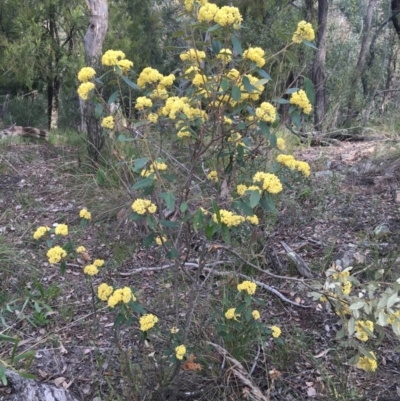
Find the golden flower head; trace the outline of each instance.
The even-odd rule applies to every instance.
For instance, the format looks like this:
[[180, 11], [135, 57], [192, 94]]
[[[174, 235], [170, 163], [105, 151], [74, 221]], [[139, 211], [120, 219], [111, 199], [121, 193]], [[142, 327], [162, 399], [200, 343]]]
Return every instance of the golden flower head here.
[[276, 338], [280, 337], [281, 333], [281, 329], [277, 326], [271, 326], [272, 335], [275, 339]]
[[248, 293], [250, 295], [254, 295], [256, 291], [257, 285], [253, 282], [246, 280], [241, 283], [237, 285], [237, 289], [239, 292], [244, 291]]
[[226, 311], [225, 316], [228, 320], [237, 320], [237, 317], [240, 317], [240, 314], [235, 313], [235, 308], [231, 308]]
[[81, 209], [79, 213], [80, 218], [87, 219], [85, 220], [90, 220], [91, 218], [91, 213], [86, 209]]
[[37, 240], [38, 239], [39, 239], [43, 236], [49, 231], [50, 231], [50, 228], [45, 226], [40, 226], [42, 227], [38, 227], [33, 235], [33, 238]]
[[149, 330], [155, 326], [159, 319], [155, 315], [151, 314], [145, 314], [147, 315], [143, 315], [139, 320], [140, 326], [140, 330], [145, 332]]
[[105, 66], [113, 66], [118, 65], [119, 62], [123, 59], [125, 59], [125, 53], [119, 50], [115, 51], [116, 50], [107, 50], [102, 57], [102, 64]]
[[313, 28], [311, 24], [306, 22], [307, 21], [300, 21], [294, 34], [293, 33], [292, 41], [295, 43], [301, 43], [303, 39], [309, 41], [313, 41], [315, 37], [315, 33]]
[[68, 226], [64, 224], [58, 224], [55, 229], [55, 234], [58, 235], [67, 236], [68, 234]]
[[258, 320], [260, 319], [260, 315], [259, 311], [255, 310], [252, 311], [252, 315], [254, 319], [254, 320]]
[[97, 274], [98, 273], [98, 269], [97, 266], [93, 264], [88, 264], [90, 265], [85, 266], [84, 271], [84, 273], [90, 276], [93, 276]]
[[371, 351], [370, 350], [371, 357], [363, 356], [360, 357], [358, 363], [355, 365], [359, 368], [367, 372], [374, 372], [377, 368], [377, 360], [375, 354]]
[[76, 252], [78, 253], [82, 253], [86, 252], [86, 248], [83, 246], [79, 246], [76, 248]]
[[147, 213], [150, 214], [154, 214], [157, 210], [157, 206], [150, 201], [151, 200], [143, 199], [136, 199], [133, 203], [131, 207], [134, 212], [140, 215], [143, 215]]
[[106, 284], [107, 283], [103, 283], [99, 285], [98, 290], [98, 298], [102, 300], [103, 301], [107, 301], [113, 292], [113, 287]]
[[60, 262], [62, 258], [66, 257], [67, 256], [67, 252], [62, 248], [59, 246], [54, 246], [48, 250], [47, 255], [50, 264], [54, 264]]
[[95, 76], [96, 72], [92, 67], [83, 67], [78, 73], [78, 79], [81, 83], [85, 83], [91, 81], [91, 79]]
[[90, 92], [95, 89], [95, 84], [91, 82], [83, 82], [85, 83], [81, 83], [77, 90], [78, 95], [79, 95], [82, 100], [87, 100]]
[[184, 345], [180, 345], [175, 348], [176, 356], [176, 358], [181, 361], [186, 353], [186, 347]]
[[113, 129], [115, 124], [114, 121], [114, 117], [112, 116], [108, 116], [104, 118], [103, 119], [101, 123], [101, 127], [112, 130]]
[[100, 259], [95, 259], [93, 263], [96, 267], [102, 267], [104, 264], [104, 260]]

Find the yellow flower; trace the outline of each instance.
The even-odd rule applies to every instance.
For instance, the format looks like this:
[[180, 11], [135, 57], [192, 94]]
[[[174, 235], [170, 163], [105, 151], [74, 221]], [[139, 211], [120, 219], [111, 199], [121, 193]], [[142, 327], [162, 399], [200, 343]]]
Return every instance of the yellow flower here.
[[342, 287], [342, 291], [344, 295], [348, 295], [350, 294], [352, 285], [350, 281], [347, 281]]
[[207, 178], [212, 181], [217, 182], [218, 182], [218, 175], [217, 171], [213, 170], [211, 171], [207, 174]]
[[126, 304], [130, 302], [132, 299], [132, 301], [136, 301], [136, 297], [133, 294], [130, 288], [129, 287], [126, 287], [122, 288], [122, 302]]
[[228, 118], [229, 117], [224, 116], [224, 124], [231, 125], [232, 123], [232, 119]]
[[83, 83], [78, 87], [77, 92], [82, 100], [87, 100], [88, 98], [89, 92], [93, 90], [95, 87], [94, 83], [90, 82], [87, 82]]
[[124, 59], [117, 62], [118, 67], [121, 69], [122, 73], [125, 73], [129, 71], [133, 66], [133, 62], [127, 59]]
[[140, 325], [140, 330], [143, 331], [147, 331], [154, 327], [156, 323], [157, 323], [159, 319], [155, 315], [151, 314], [146, 314], [141, 317], [139, 321]]
[[258, 118], [264, 121], [272, 123], [276, 120], [277, 113], [276, 109], [271, 103], [267, 102], [262, 102], [259, 107], [255, 109], [255, 113]]
[[112, 294], [108, 299], [108, 305], [110, 308], [114, 308], [120, 301], [120, 297], [117, 295]]
[[192, 82], [192, 84], [197, 87], [198, 87], [205, 84], [207, 81], [207, 77], [205, 75], [198, 73], [193, 77]]
[[247, 189], [247, 186], [243, 184], [239, 184], [236, 189], [237, 193], [241, 196], [243, 196], [245, 193]]
[[114, 127], [114, 117], [112, 116], [108, 116], [104, 118], [103, 119], [101, 123], [101, 127], [112, 130]]
[[94, 264], [90, 264], [90, 265], [85, 266], [84, 271], [85, 274], [92, 276], [96, 275], [98, 272], [98, 268]]
[[243, 58], [255, 62], [259, 68], [263, 67], [265, 63], [266, 62], [264, 58], [265, 54], [264, 50], [259, 47], [250, 47], [249, 49], [244, 51], [243, 54]]
[[100, 259], [96, 259], [95, 261], [94, 259], [93, 265], [95, 265], [97, 267], [102, 267], [104, 264], [104, 260]]
[[[239, 225], [245, 221], [244, 217], [243, 217], [239, 215], [235, 215], [231, 212], [227, 210], [223, 209], [220, 209], [220, 213], [221, 223], [226, 225], [229, 227], [234, 227]], [[218, 224], [218, 219], [216, 214], [214, 213], [212, 216], [213, 221], [217, 224]]]
[[133, 203], [131, 207], [134, 212], [140, 215], [143, 215], [147, 213], [152, 214], [156, 213], [157, 207], [157, 206], [153, 204], [150, 200], [142, 199], [138, 199], [133, 202]]
[[228, 320], [233, 320], [231, 319], [237, 320], [237, 317], [240, 317], [240, 314], [236, 314], [235, 312], [235, 308], [231, 308], [226, 311], [225, 316]]
[[67, 252], [62, 248], [60, 246], [56, 246], [54, 247], [49, 249], [46, 255], [47, 255], [50, 264], [54, 264], [60, 262], [62, 258], [66, 257], [67, 256]]
[[276, 338], [280, 337], [281, 333], [281, 329], [277, 326], [271, 326], [272, 334], [273, 337]]
[[142, 88], [145, 87], [146, 84], [150, 84], [155, 83], [163, 78], [163, 75], [157, 70], [150, 67], [145, 67], [142, 71], [139, 76], [137, 82], [138, 86]]
[[193, 10], [194, 4], [194, 0], [184, 0], [184, 4], [187, 11], [190, 12]]
[[310, 114], [312, 110], [312, 106], [304, 90], [301, 89], [294, 93], [293, 93], [290, 99], [290, 104], [296, 105], [297, 106], [306, 114]]
[[187, 51], [183, 53], [180, 54], [180, 57], [182, 61], [192, 61], [190, 62], [196, 61], [198, 62], [206, 58], [206, 55], [204, 51], [200, 51], [192, 48]]
[[78, 253], [82, 253], [86, 252], [86, 248], [83, 246], [78, 246], [80, 247], [76, 248], [76, 252]]
[[150, 93], [149, 96], [152, 99], [158, 99], [156, 98], [164, 99], [164, 100], [168, 98], [168, 93], [166, 89], [158, 86], [155, 90]]
[[250, 295], [254, 295], [257, 287], [255, 283], [247, 280], [246, 280], [241, 283], [237, 285], [237, 289], [239, 292], [244, 291], [245, 291]]
[[163, 76], [160, 80], [158, 87], [160, 89], [164, 89], [167, 87], [168, 87], [172, 86], [176, 78], [174, 74], [170, 74], [167, 76]]
[[332, 277], [335, 280], [339, 280], [341, 282], [345, 282], [347, 281], [347, 277], [349, 277], [350, 273], [348, 270], [344, 270], [346, 271], [338, 272], [333, 274]]
[[221, 9], [217, 10], [217, 11], [214, 17], [214, 21], [218, 24], [224, 27], [233, 25], [234, 30], [235, 29], [239, 29], [241, 23], [243, 19], [238, 8], [236, 7], [227, 6], [223, 6]]
[[78, 75], [78, 79], [81, 83], [85, 83], [89, 81], [95, 76], [96, 72], [92, 67], [84, 67], [79, 71]]
[[157, 244], [158, 245], [160, 246], [167, 241], [167, 237], [165, 236], [159, 237], [161, 236], [157, 236], [156, 238], [155, 236], [155, 240]]
[[370, 350], [370, 354], [372, 354], [372, 358], [368, 358], [367, 356], [362, 356], [360, 357], [358, 363], [355, 365], [359, 368], [367, 372], [374, 372], [377, 368], [377, 362], [375, 354], [371, 351]]
[[68, 226], [64, 224], [58, 224], [55, 229], [55, 234], [58, 235], [67, 236], [68, 234]]
[[208, 3], [200, 7], [198, 14], [198, 20], [201, 22], [209, 22], [213, 21], [216, 14], [219, 10], [218, 6], [212, 3]]
[[254, 320], [258, 320], [260, 319], [260, 315], [259, 311], [255, 310], [252, 312], [252, 315], [254, 319]]
[[38, 239], [39, 239], [43, 236], [49, 231], [50, 231], [50, 228], [45, 226], [41, 226], [40, 228], [39, 226], [33, 235], [33, 238], [37, 240]]
[[314, 40], [315, 36], [315, 34], [311, 24], [306, 22], [307, 21], [300, 21], [294, 34], [293, 33], [292, 41], [295, 43], [301, 43], [303, 39], [310, 41]]
[[84, 219], [89, 220], [91, 219], [91, 213], [86, 209], [81, 209], [79, 213], [79, 216]]
[[136, 100], [136, 103], [135, 108], [138, 110], [144, 110], [144, 108], [151, 107], [153, 104], [151, 100], [151, 99], [148, 98], [143, 96], [142, 97], [138, 97]]
[[397, 321], [400, 317], [400, 311], [395, 311], [395, 312], [389, 315], [387, 319], [388, 324], [392, 324]]
[[366, 320], [368, 321], [356, 321], [355, 329], [356, 333], [355, 335], [359, 340], [364, 342], [368, 341], [369, 337], [368, 338], [369, 334], [365, 329], [372, 333], [374, 329], [374, 324], [372, 321]]
[[286, 146], [285, 141], [283, 138], [277, 138], [277, 148], [280, 150], [284, 150]]
[[216, 58], [220, 60], [224, 63], [229, 63], [232, 59], [232, 51], [229, 49], [222, 48], [219, 53], [216, 57]]
[[111, 66], [118, 65], [119, 62], [123, 59], [125, 59], [125, 54], [121, 51], [107, 50], [102, 57], [102, 64], [105, 66]]
[[293, 170], [296, 168], [296, 161], [292, 155], [289, 155], [281, 154], [276, 157], [276, 160], [280, 163]]
[[282, 191], [283, 187], [279, 179], [276, 175], [268, 173], [258, 172], [253, 176], [253, 181], [254, 183], [258, 183], [258, 182], [262, 184], [262, 189], [267, 191], [273, 194], [276, 194]]
[[158, 115], [154, 113], [149, 113], [149, 115], [147, 117], [148, 121], [153, 122], [151, 123], [156, 124], [158, 120]]
[[186, 353], [186, 347], [184, 345], [180, 345], [175, 348], [176, 356], [176, 358], [181, 361]]
[[102, 300], [103, 301], [107, 301], [113, 292], [113, 287], [106, 284], [107, 283], [103, 283], [99, 285], [98, 290], [98, 298]]
[[179, 330], [177, 327], [173, 326], [170, 330], [171, 334], [176, 334], [180, 331]]
[[259, 224], [259, 220], [257, 216], [255, 215], [251, 216], [247, 216], [246, 219], [248, 221], [252, 224], [254, 225], [258, 225]]
[[305, 177], [308, 177], [310, 174], [310, 167], [308, 163], [303, 161], [296, 161], [296, 166], [295, 166], [297, 170], [301, 172]]
[[177, 133], [177, 137], [182, 139], [183, 138], [187, 138], [191, 137], [191, 133], [190, 133], [189, 129], [184, 127], [185, 128], [179, 129], [181, 130]]

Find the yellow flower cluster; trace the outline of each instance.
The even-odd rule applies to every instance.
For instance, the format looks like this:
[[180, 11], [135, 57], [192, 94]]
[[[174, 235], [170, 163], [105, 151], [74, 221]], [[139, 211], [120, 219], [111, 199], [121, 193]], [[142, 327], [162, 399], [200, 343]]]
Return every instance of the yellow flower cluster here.
[[342, 291], [344, 295], [349, 295], [351, 291], [352, 285], [350, 281], [346, 281], [342, 286]]
[[258, 186], [254, 185], [247, 187], [247, 186], [243, 184], [239, 184], [236, 189], [238, 194], [241, 196], [243, 196], [247, 190], [258, 190], [261, 195], [262, 191]]
[[261, 183], [262, 187], [262, 189], [267, 191], [271, 193], [272, 194], [276, 194], [282, 191], [283, 188], [281, 183], [279, 179], [276, 175], [270, 173], [258, 172], [254, 175], [253, 179], [253, 183]]
[[290, 104], [296, 105], [297, 106], [306, 114], [310, 114], [312, 110], [312, 106], [304, 90], [301, 89], [294, 93], [293, 93], [290, 99]]
[[183, 138], [187, 138], [191, 137], [191, 135], [190, 131], [186, 128], [182, 128], [177, 134], [177, 137], [182, 139]]
[[252, 311], [252, 315], [254, 319], [254, 320], [258, 320], [260, 319], [260, 315], [259, 311], [255, 310]]
[[207, 174], [207, 178], [212, 181], [217, 182], [218, 182], [218, 175], [217, 171], [213, 170], [211, 171]]
[[55, 234], [58, 235], [67, 236], [68, 234], [68, 226], [65, 224], [58, 224], [55, 229]]
[[[229, 211], [224, 209], [220, 209], [220, 211], [221, 223], [227, 225], [228, 227], [232, 227], [237, 226], [244, 222], [245, 221], [244, 217], [243, 217], [239, 215], [234, 215], [233, 213]], [[214, 213], [212, 216], [213, 221], [217, 224], [218, 224], [218, 219], [216, 214]]]
[[123, 73], [127, 73], [133, 66], [133, 62], [127, 59], [124, 59], [117, 62], [118, 67], [120, 68]]
[[272, 337], [276, 338], [280, 337], [281, 333], [281, 329], [277, 326], [271, 326], [272, 333]]
[[232, 51], [229, 49], [222, 48], [219, 53], [216, 57], [216, 58], [220, 60], [224, 63], [229, 63], [232, 59]]
[[174, 96], [167, 99], [165, 106], [161, 108], [161, 114], [168, 117], [173, 120], [177, 118], [183, 112], [189, 120], [193, 120], [197, 118], [201, 118], [204, 122], [207, 117], [206, 112], [199, 109], [194, 108], [189, 105], [187, 97], [180, 97]]
[[116, 51], [112, 50], [107, 50], [103, 55], [101, 60], [103, 65], [106, 66], [111, 66], [118, 65], [119, 61], [126, 58], [125, 57], [125, 53], [119, 50]]
[[198, 87], [205, 84], [207, 81], [207, 77], [204, 75], [200, 73], [198, 73], [193, 77], [192, 82], [192, 84], [197, 87]]
[[254, 295], [257, 287], [255, 283], [247, 280], [246, 280], [241, 283], [237, 285], [237, 289], [239, 292], [244, 291], [245, 291], [250, 295]]
[[334, 273], [332, 276], [333, 279], [342, 282], [346, 282], [348, 277], [349, 277], [350, 273], [348, 270], [344, 270], [346, 271], [338, 272]]
[[368, 341], [369, 337], [368, 338], [369, 334], [365, 329], [372, 333], [374, 329], [374, 324], [372, 321], [366, 320], [368, 321], [357, 321], [355, 325], [355, 329], [356, 333], [355, 335], [359, 340], [364, 342]]
[[265, 54], [264, 50], [259, 47], [250, 47], [249, 49], [245, 50], [243, 54], [243, 58], [255, 62], [256, 64], [259, 68], [263, 67], [266, 62], [264, 56], [265, 58]]
[[277, 142], [276, 144], [278, 149], [280, 150], [284, 150], [286, 148], [286, 144], [284, 139], [282, 138], [277, 138]]
[[168, 98], [168, 93], [166, 89], [164, 88], [159, 87], [159, 85], [158, 84], [157, 88], [152, 91], [149, 95], [150, 98], [153, 99], [164, 99], [164, 100]]
[[33, 235], [33, 238], [37, 240], [38, 239], [39, 239], [43, 236], [49, 231], [50, 231], [50, 228], [45, 226], [41, 226], [40, 228], [39, 226]]
[[101, 127], [112, 130], [114, 127], [114, 117], [112, 116], [108, 116], [104, 118], [103, 119], [101, 123]]
[[147, 67], [143, 69], [138, 78], [137, 83], [139, 87], [144, 88], [146, 84], [150, 84], [155, 83], [163, 78], [163, 75], [156, 69], [149, 67]]
[[163, 76], [160, 81], [158, 87], [160, 89], [164, 89], [168, 87], [172, 86], [176, 78], [174, 74], [170, 74], [167, 76]]
[[233, 320], [231, 319], [237, 320], [237, 317], [240, 317], [240, 314], [236, 314], [235, 312], [235, 308], [231, 308], [226, 311], [225, 316], [228, 320]]
[[48, 258], [50, 264], [54, 264], [60, 262], [62, 258], [66, 257], [67, 256], [67, 252], [62, 248], [59, 246], [54, 246], [48, 250], [47, 254], [46, 254]]
[[375, 354], [371, 351], [370, 350], [370, 354], [372, 354], [372, 358], [368, 358], [367, 356], [362, 356], [360, 357], [358, 363], [355, 365], [359, 368], [367, 372], [374, 372], [377, 368], [377, 362]]
[[86, 248], [83, 246], [79, 246], [76, 248], [76, 252], [78, 253], [82, 253], [86, 252]]
[[310, 41], [314, 40], [315, 36], [314, 29], [313, 29], [311, 24], [306, 22], [307, 21], [300, 21], [294, 34], [293, 33], [292, 41], [295, 43], [301, 43], [303, 39]]
[[83, 100], [87, 100], [89, 94], [95, 87], [94, 83], [90, 82], [86, 82], [84, 83], [83, 83], [78, 87], [77, 92], [81, 99]]
[[156, 244], [160, 246], [167, 241], [167, 237], [165, 236], [157, 236], [156, 238], [155, 236], [155, 242], [158, 243]]
[[400, 315], [400, 310], [398, 310], [388, 316], [387, 321], [388, 324], [392, 324], [396, 322], [399, 323]]
[[300, 172], [307, 178], [310, 174], [310, 167], [308, 163], [303, 161], [299, 161], [297, 160], [291, 155], [290, 155], [281, 154], [277, 156], [276, 160], [287, 167], [292, 170], [296, 169]]
[[136, 103], [135, 108], [140, 111], [143, 110], [148, 107], [152, 107], [153, 104], [151, 99], [148, 98], [144, 96], [143, 96], [136, 98]]
[[156, 124], [158, 120], [158, 115], [154, 113], [149, 113], [147, 117], [148, 121], [154, 124]]
[[91, 81], [94, 76], [95, 76], [96, 72], [92, 67], [83, 67], [78, 73], [78, 79], [81, 83], [85, 83]]
[[248, 216], [247, 215], [246, 220], [249, 222], [254, 225], [258, 225], [259, 223], [259, 221], [258, 216], [254, 215], [252, 216]]
[[157, 206], [150, 201], [151, 200], [141, 199], [136, 199], [133, 203], [131, 207], [134, 212], [140, 215], [143, 215], [147, 213], [152, 214], [154, 214], [157, 210]]
[[151, 314], [146, 314], [141, 317], [139, 321], [140, 325], [140, 330], [145, 332], [149, 330], [155, 326], [159, 319], [155, 315]]
[[210, 3], [208, 3], [199, 8], [198, 17], [199, 22], [209, 22], [213, 21], [215, 16], [219, 10], [219, 8], [216, 4]]
[[180, 345], [175, 348], [176, 358], [181, 361], [186, 353], [186, 347], [184, 345]]
[[103, 283], [99, 285], [97, 294], [99, 299], [106, 302], [113, 292], [113, 287], [106, 284], [107, 283]]
[[232, 119], [231, 119], [228, 117], [224, 116], [224, 124], [229, 125], [233, 124], [232, 123]]
[[227, 6], [223, 6], [222, 8], [217, 11], [214, 17], [214, 21], [218, 24], [224, 27], [231, 26], [235, 29], [239, 29], [241, 23], [243, 19], [238, 8], [237, 7]]
[[261, 102], [260, 107], [256, 108], [255, 113], [258, 118], [264, 121], [272, 123], [276, 120], [277, 113], [276, 109], [271, 103], [267, 102]]
[[183, 53], [180, 54], [180, 57], [182, 61], [197, 62], [199, 62], [207, 57], [204, 51], [200, 51], [192, 48], [187, 51]]
[[96, 259], [93, 263], [86, 266], [85, 265], [84, 272], [86, 274], [92, 276], [97, 274], [98, 272], [98, 268], [103, 266], [104, 264], [104, 260], [100, 259]]
[[80, 218], [87, 219], [85, 220], [90, 220], [91, 218], [91, 214], [88, 210], [84, 208], [85, 209], [81, 209], [79, 213]]
[[131, 300], [136, 302], [136, 298], [129, 287], [125, 287], [120, 289], [115, 290], [112, 294], [108, 299], [108, 305], [110, 308], [114, 308], [117, 304], [122, 303], [126, 304], [130, 302]]
[[166, 171], [168, 167], [166, 163], [162, 162], [154, 161], [149, 167], [142, 170], [141, 172], [141, 176], [143, 177], [147, 177], [151, 174], [153, 174], [156, 170], [159, 171]]

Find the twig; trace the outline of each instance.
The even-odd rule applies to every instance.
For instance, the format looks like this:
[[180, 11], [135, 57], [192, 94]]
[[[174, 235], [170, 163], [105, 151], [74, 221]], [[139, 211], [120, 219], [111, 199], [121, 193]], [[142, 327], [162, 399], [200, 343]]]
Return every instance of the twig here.
[[253, 364], [249, 372], [249, 374], [251, 377], [256, 367], [257, 363], [260, 353], [261, 348], [259, 344], [258, 343], [258, 347], [256, 356], [255, 356]]

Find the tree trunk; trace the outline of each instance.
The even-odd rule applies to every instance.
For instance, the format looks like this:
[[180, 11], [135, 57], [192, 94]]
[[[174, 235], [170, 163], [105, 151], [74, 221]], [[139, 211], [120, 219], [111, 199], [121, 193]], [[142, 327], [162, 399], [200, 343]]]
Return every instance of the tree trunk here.
[[58, 77], [55, 77], [54, 80], [49, 82], [47, 86], [47, 109], [48, 125], [48, 129], [58, 129], [58, 118], [59, 100], [59, 96], [61, 81]]
[[[84, 39], [85, 58], [87, 66], [91, 66], [95, 69], [99, 67], [102, 54], [102, 48], [108, 26], [108, 8], [106, 0], [85, 0], [90, 12], [90, 22], [86, 33]], [[99, 120], [95, 115], [95, 105], [89, 100], [85, 102], [82, 102], [83, 124], [88, 137], [88, 151], [89, 155], [94, 161], [98, 160], [99, 153], [104, 143], [104, 139], [101, 134], [101, 129]]]
[[373, 15], [373, 11], [376, 5], [377, 0], [369, 0], [365, 20], [365, 30], [358, 59], [357, 64], [353, 73], [353, 77], [350, 84], [350, 88], [347, 107], [348, 111], [346, 123], [351, 121], [359, 112], [356, 108], [355, 104], [357, 85], [359, 78], [364, 74], [365, 70], [366, 54], [367, 52], [369, 39], [371, 31], [371, 24]]
[[327, 107], [326, 100], [326, 89], [325, 85], [326, 77], [325, 70], [326, 48], [327, 20], [328, 16], [329, 2], [328, 0], [318, 0], [318, 20], [317, 43], [318, 51], [313, 66], [312, 75], [312, 79], [315, 89], [314, 120], [314, 124], [315, 130], [320, 131], [326, 116]]

